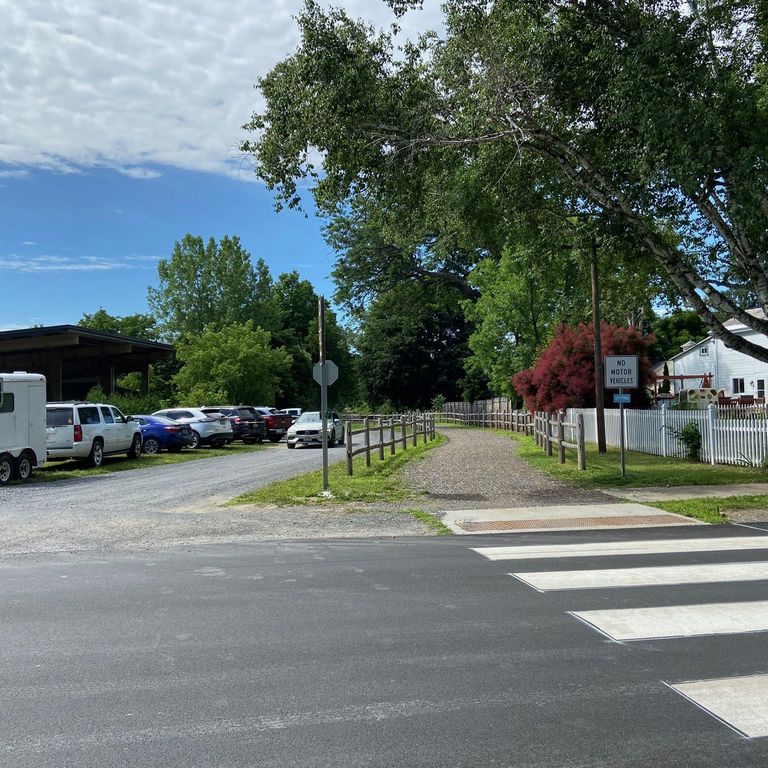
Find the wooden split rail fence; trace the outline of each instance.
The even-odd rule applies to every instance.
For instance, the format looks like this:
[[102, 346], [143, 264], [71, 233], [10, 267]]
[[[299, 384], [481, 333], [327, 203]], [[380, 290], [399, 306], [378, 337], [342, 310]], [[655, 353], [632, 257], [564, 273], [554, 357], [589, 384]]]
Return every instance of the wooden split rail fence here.
[[[584, 419], [582, 414], [577, 414], [575, 422], [567, 422], [563, 411], [559, 411], [554, 418], [551, 414], [540, 412], [534, 413], [534, 432], [537, 444], [544, 449], [548, 456], [553, 456], [553, 445], [557, 446], [558, 461], [562, 464], [566, 461], [565, 449], [569, 448], [577, 451], [577, 465], [579, 470], [586, 470], [585, 432], [584, 427]], [[575, 430], [576, 443], [565, 441], [565, 428]]]
[[[366, 466], [370, 468], [372, 452], [378, 452], [378, 460], [384, 460], [386, 450], [393, 456], [396, 452], [396, 445], [402, 445], [402, 450], [407, 450], [409, 443], [414, 447], [418, 445], [418, 440], [421, 436], [425, 444], [436, 437], [434, 415], [430, 413], [414, 413], [409, 414], [382, 416], [347, 417], [345, 427], [347, 462], [347, 475], [353, 475], [353, 457], [364, 453]], [[363, 445], [356, 448], [353, 444], [353, 436], [364, 435]], [[362, 422], [362, 427], [355, 429], [353, 424]]]

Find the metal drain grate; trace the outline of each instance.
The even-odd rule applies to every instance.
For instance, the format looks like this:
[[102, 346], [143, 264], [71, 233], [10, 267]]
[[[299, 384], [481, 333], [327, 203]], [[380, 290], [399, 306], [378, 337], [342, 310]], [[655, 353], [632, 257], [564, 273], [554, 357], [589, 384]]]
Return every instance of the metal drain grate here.
[[501, 530], [525, 530], [549, 528], [586, 528], [600, 526], [665, 525], [686, 525], [688, 521], [669, 515], [647, 515], [645, 516], [616, 516], [549, 519], [536, 519], [505, 521], [470, 521], [456, 522], [457, 526], [468, 532], [496, 531]]

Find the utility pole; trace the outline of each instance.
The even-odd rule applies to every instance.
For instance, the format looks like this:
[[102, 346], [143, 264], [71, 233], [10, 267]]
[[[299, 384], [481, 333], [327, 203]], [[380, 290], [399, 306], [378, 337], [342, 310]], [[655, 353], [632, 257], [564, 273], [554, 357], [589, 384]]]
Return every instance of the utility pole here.
[[318, 303], [319, 360], [321, 373], [321, 400], [322, 444], [323, 482], [323, 491], [327, 492], [329, 488], [327, 416], [328, 406], [328, 382], [326, 358], [324, 297], [319, 295]]
[[594, 349], [595, 385], [596, 413], [597, 439], [599, 454], [606, 454], [606, 449], [604, 402], [603, 375], [600, 318], [600, 292], [598, 270], [598, 262], [597, 243], [594, 234], [591, 239], [591, 271]]

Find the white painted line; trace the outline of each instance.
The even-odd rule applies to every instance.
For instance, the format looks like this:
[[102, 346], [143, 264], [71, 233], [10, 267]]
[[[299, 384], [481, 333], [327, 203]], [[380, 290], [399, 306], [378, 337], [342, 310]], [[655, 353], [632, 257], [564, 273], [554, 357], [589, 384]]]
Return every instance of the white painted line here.
[[726, 537], [695, 539], [653, 540], [645, 540], [626, 542], [607, 542], [572, 544], [532, 545], [470, 548], [490, 560], [534, 559], [574, 557], [588, 557], [618, 555], [636, 555], [697, 552], [703, 552], [768, 549], [768, 535], [762, 536]]
[[706, 583], [742, 582], [768, 580], [768, 562], [751, 562], [747, 563], [726, 563], [699, 565], [687, 565], [586, 570], [531, 572], [517, 572], [509, 574], [541, 592], [561, 590], [588, 589], [672, 585]]
[[768, 600], [747, 602], [668, 606], [633, 609], [610, 609], [569, 613], [616, 641], [628, 641], [768, 631]]
[[755, 675], [751, 676], [687, 682], [668, 685], [674, 690], [699, 707], [733, 729], [749, 738], [768, 737], [768, 675]]

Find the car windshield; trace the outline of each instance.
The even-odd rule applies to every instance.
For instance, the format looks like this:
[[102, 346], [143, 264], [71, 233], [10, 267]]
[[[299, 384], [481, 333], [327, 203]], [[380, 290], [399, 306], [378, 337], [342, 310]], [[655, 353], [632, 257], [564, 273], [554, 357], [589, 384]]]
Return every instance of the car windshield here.
[[320, 422], [321, 418], [320, 412], [305, 412], [298, 418], [297, 423], [314, 422]]
[[146, 418], [149, 423], [156, 423], [164, 425], [177, 425], [173, 420], [163, 416], [152, 416], [150, 417], [141, 417]]

